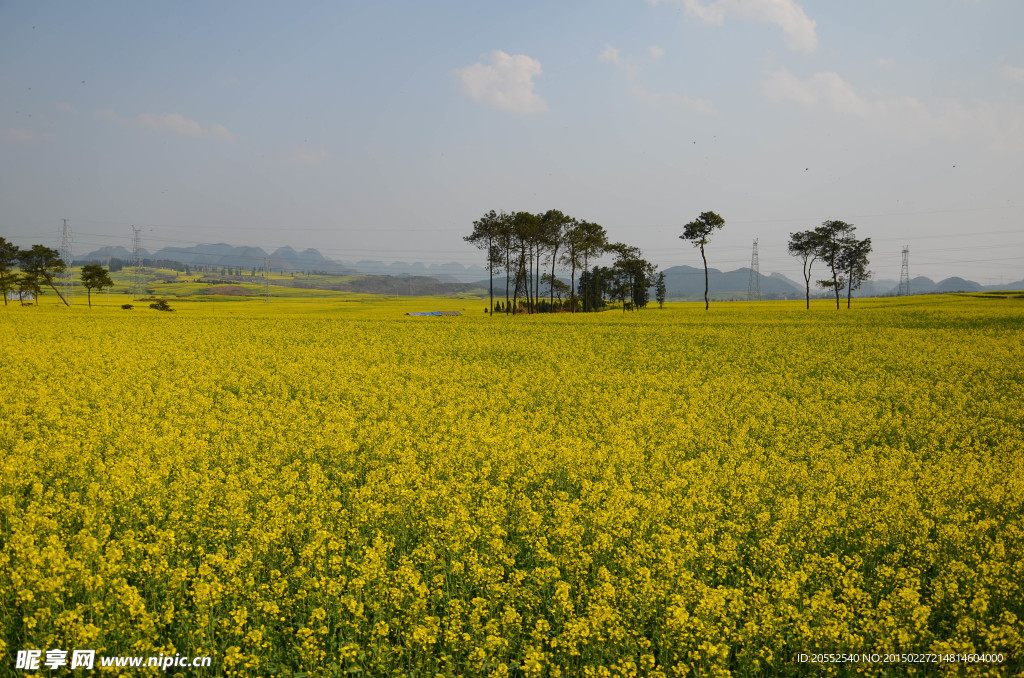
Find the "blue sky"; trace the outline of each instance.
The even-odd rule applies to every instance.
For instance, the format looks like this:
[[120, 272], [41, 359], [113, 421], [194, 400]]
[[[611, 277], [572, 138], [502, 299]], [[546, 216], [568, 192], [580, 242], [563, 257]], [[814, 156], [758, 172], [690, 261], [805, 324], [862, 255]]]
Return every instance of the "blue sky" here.
[[61, 218], [70, 219], [79, 253], [109, 244], [130, 245], [130, 224], [141, 225], [146, 248], [204, 242], [317, 248], [332, 258], [474, 263], [480, 256], [462, 241], [474, 220], [490, 209], [541, 211], [552, 208], [605, 225], [613, 239], [636, 244], [659, 266], [700, 265], [699, 253], [677, 236], [700, 211], [715, 210], [727, 220], [709, 247], [709, 265], [726, 270], [749, 265], [751, 241], [758, 237], [761, 269], [799, 277], [799, 265], [784, 252], [788, 234], [830, 218], [848, 220], [876, 245], [871, 267], [878, 278], [899, 278], [901, 246], [911, 246], [911, 275], [961, 276], [989, 283], [1024, 279], [1024, 228], [1021, 223], [1024, 145], [1024, 4], [1007, 0], [943, 0], [847, 3], [783, 0], [596, 1], [550, 3], [404, 2], [284, 3], [0, 3], [0, 234], [22, 244], [55, 243]]

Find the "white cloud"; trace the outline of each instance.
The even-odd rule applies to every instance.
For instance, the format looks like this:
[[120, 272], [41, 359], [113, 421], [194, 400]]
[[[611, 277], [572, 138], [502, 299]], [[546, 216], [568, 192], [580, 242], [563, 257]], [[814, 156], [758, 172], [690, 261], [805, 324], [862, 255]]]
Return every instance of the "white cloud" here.
[[511, 55], [496, 49], [489, 56], [489, 63], [479, 62], [455, 71], [462, 84], [463, 92], [472, 99], [498, 109], [517, 114], [534, 114], [548, 110], [547, 104], [534, 90], [535, 85], [533, 78], [542, 74], [541, 62], [525, 55]]
[[639, 68], [630, 59], [622, 57], [620, 50], [606, 44], [603, 49], [598, 58], [603, 62], [611, 64], [625, 71], [631, 80], [635, 79], [639, 74]]
[[8, 145], [27, 146], [34, 144], [38, 136], [31, 130], [23, 128], [9, 128], [0, 130], [0, 142]]
[[[711, 0], [705, 4], [702, 0], [681, 0], [687, 12], [707, 24], [722, 25], [727, 15], [735, 15], [737, 18], [776, 25], [782, 30], [785, 42], [790, 49], [808, 52], [813, 52], [817, 48], [816, 22], [808, 17], [796, 0]], [[655, 5], [660, 0], [651, 0]]]
[[648, 51], [652, 58], [659, 59], [664, 56], [665, 50], [659, 46], [656, 45], [648, 47]]
[[[671, 106], [683, 108], [690, 111], [710, 116], [715, 110], [713, 105], [710, 101], [703, 99], [693, 99], [674, 93], [665, 93], [655, 92], [635, 83], [640, 70], [628, 57], [624, 58], [619, 50], [606, 44], [604, 49], [599, 56], [599, 60], [613, 65], [626, 73], [629, 80], [628, 95], [634, 99], [651, 106]], [[649, 48], [652, 50], [661, 48]]]
[[598, 58], [604, 62], [619, 65], [621, 60], [620, 53], [621, 51], [606, 44]]
[[288, 151], [285, 157], [285, 163], [290, 165], [315, 169], [324, 167], [330, 159], [330, 155], [326, 150], [302, 145], [294, 147]]
[[75, 114], [77, 111], [73, 106], [66, 102], [61, 102], [57, 104], [58, 109], [71, 114]]
[[806, 108], [814, 108], [820, 105], [827, 105], [836, 110], [857, 115], [868, 115], [871, 111], [872, 105], [866, 102], [855, 93], [852, 87], [835, 72], [818, 72], [806, 80], [801, 80], [788, 70], [777, 70], [767, 74], [762, 84], [762, 91], [769, 100], [777, 102], [789, 101]]
[[1001, 70], [1002, 75], [1010, 81], [1020, 84], [1024, 84], [1024, 68], [1012, 66], [1004, 66]]
[[876, 60], [876, 66], [883, 68], [890, 68], [894, 66], [896, 62], [895, 59], [882, 57]]
[[96, 113], [100, 117], [126, 127], [130, 127], [159, 132], [168, 132], [185, 137], [216, 140], [231, 142], [235, 141], [235, 135], [223, 125], [214, 124], [207, 128], [203, 128], [197, 121], [189, 119], [178, 113], [160, 114], [145, 113], [133, 118], [127, 119], [119, 116], [111, 110], [103, 110]]
[[1024, 106], [979, 101], [968, 104], [957, 100], [946, 100], [929, 104], [914, 97], [895, 97], [880, 99], [867, 99], [856, 92], [853, 86], [835, 72], [820, 72], [802, 80], [787, 70], [777, 70], [767, 74], [762, 82], [762, 93], [771, 101], [792, 103], [809, 110], [823, 110], [857, 117], [876, 129], [905, 137], [925, 138], [964, 139], [984, 142], [997, 149], [1004, 150], [1024, 148]]

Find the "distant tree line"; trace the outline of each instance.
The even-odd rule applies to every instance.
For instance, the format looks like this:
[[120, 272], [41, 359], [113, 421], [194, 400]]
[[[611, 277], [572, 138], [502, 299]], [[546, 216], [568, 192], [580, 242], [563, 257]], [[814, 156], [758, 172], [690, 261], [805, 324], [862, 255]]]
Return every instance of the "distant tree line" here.
[[[194, 271], [205, 274], [216, 274], [228, 276], [247, 276], [256, 277], [258, 272], [261, 277], [263, 273], [263, 266], [247, 268], [234, 266], [192, 265], [174, 260], [166, 259], [143, 258], [140, 263], [144, 267], [165, 269], [183, 273], [188, 276], [192, 276]], [[108, 260], [99, 260], [94, 258], [76, 260], [76, 264], [105, 264], [110, 273], [117, 272], [134, 265], [133, 261], [115, 257]]]
[[[489, 278], [489, 312], [519, 313], [596, 311], [606, 307], [611, 300], [621, 301], [624, 310], [645, 307], [649, 301], [649, 290], [654, 284], [655, 266], [641, 257], [640, 249], [621, 243], [609, 243], [605, 228], [596, 223], [571, 217], [558, 210], [535, 214], [527, 212], [507, 213], [492, 210], [473, 223], [473, 232], [463, 239], [483, 251]], [[494, 274], [505, 273], [504, 301], [494, 302]], [[615, 255], [612, 267], [590, 267], [592, 260], [609, 253]], [[555, 277], [558, 264], [570, 270], [569, 286]]]
[[[127, 267], [134, 266], [134, 261], [113, 257], [108, 259], [97, 259], [93, 258], [85, 259], [77, 259], [74, 263], [77, 265], [104, 265], [109, 272], [118, 272]], [[189, 265], [173, 260], [145, 258], [141, 260], [142, 267], [159, 268], [183, 272], [187, 275], [191, 275]]]

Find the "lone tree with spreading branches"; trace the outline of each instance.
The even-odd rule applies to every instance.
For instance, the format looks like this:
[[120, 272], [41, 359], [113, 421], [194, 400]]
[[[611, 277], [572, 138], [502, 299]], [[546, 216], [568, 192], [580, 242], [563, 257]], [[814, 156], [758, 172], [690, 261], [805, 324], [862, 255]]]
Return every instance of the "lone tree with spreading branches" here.
[[844, 272], [847, 283], [847, 308], [850, 309], [852, 291], [859, 288], [861, 284], [869, 279], [872, 273], [866, 269], [869, 263], [868, 256], [872, 248], [871, 239], [858, 240], [852, 237], [844, 241], [839, 258], [839, 264]]
[[705, 311], [709, 308], [708, 294], [709, 290], [709, 282], [708, 269], [705, 250], [710, 235], [724, 226], [725, 220], [719, 215], [710, 211], [700, 213], [698, 219], [685, 225], [683, 234], [679, 239], [690, 240], [694, 246], [699, 246], [704, 265], [705, 277]]
[[817, 284], [826, 289], [832, 289], [835, 295], [837, 311], [840, 307], [840, 293], [846, 283], [843, 253], [847, 242], [852, 238], [855, 227], [848, 223], [837, 220], [828, 220], [814, 230], [818, 242], [816, 253], [818, 257], [828, 266], [832, 276], [831, 280], [819, 280]]
[[812, 265], [818, 259], [821, 248], [820, 237], [816, 230], [808, 230], [790, 234], [788, 249], [789, 254], [800, 259], [803, 265], [803, 272], [806, 288], [806, 308], [809, 309], [810, 289], [812, 277]]
[[[66, 306], [71, 306], [54, 285], [54, 277], [66, 270], [66, 264], [60, 257], [57, 251], [42, 245], [34, 245], [28, 250], [23, 250], [20, 254], [21, 268], [26, 276], [45, 282], [57, 295]], [[39, 291], [37, 282], [36, 292], [38, 296]]]
[[84, 265], [81, 271], [81, 279], [88, 292], [89, 308], [91, 308], [91, 291], [94, 289], [101, 290], [108, 287], [112, 287], [114, 283], [109, 275], [109, 271], [102, 266], [97, 264]]
[[473, 232], [468, 236], [464, 237], [465, 241], [472, 244], [486, 253], [486, 267], [489, 273], [490, 299], [489, 312], [493, 318], [494, 301], [493, 278], [495, 272], [501, 272], [501, 250], [498, 245], [501, 234], [502, 222], [505, 215], [499, 215], [492, 209], [479, 220], [473, 222]]

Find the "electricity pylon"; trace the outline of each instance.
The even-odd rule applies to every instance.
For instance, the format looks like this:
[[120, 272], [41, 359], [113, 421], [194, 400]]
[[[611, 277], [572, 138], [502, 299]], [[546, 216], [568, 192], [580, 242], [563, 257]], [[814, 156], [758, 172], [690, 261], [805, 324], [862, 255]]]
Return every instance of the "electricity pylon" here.
[[910, 296], [909, 259], [909, 246], [905, 246], [902, 251], [902, 261], [901, 274], [898, 292], [898, 296]]
[[759, 264], [758, 251], [758, 239], [754, 239], [753, 244], [752, 259], [750, 269], [750, 276], [748, 286], [748, 301], [761, 300]]

